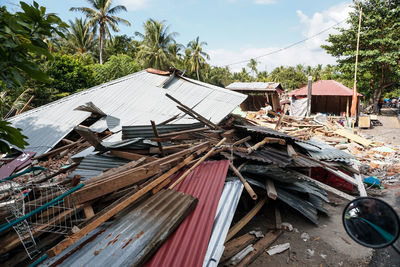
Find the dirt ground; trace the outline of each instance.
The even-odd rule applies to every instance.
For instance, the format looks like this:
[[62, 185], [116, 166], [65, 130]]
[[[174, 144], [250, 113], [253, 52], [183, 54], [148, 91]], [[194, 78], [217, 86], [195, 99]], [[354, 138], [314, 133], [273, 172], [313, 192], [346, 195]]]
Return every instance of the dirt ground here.
[[[254, 267], [265, 266], [373, 266], [381, 267], [386, 266], [400, 266], [400, 256], [391, 247], [383, 249], [377, 250], [366, 248], [354, 242], [347, 234], [342, 225], [342, 211], [347, 202], [333, 197], [331, 197], [337, 205], [326, 205], [330, 215], [329, 217], [320, 216], [319, 222], [319, 226], [315, 226], [289, 207], [284, 205], [280, 206], [282, 222], [290, 222], [296, 230], [291, 232], [284, 232], [273, 245], [281, 244], [289, 242], [291, 247], [289, 251], [270, 256], [265, 252], [253, 262], [250, 266]], [[379, 120], [382, 122], [383, 126], [377, 126], [369, 130], [362, 130], [363, 134], [370, 135], [380, 141], [395, 143], [400, 145], [400, 123], [393, 110], [383, 110], [384, 116], [379, 116]], [[274, 224], [274, 218], [265, 218], [263, 214], [275, 214], [272, 212], [263, 212], [262, 214], [253, 219], [244, 231], [259, 230], [266, 232], [270, 226]], [[380, 197], [392, 205], [400, 215], [400, 186], [379, 191]], [[301, 233], [309, 233], [310, 239], [305, 242], [301, 237]]]

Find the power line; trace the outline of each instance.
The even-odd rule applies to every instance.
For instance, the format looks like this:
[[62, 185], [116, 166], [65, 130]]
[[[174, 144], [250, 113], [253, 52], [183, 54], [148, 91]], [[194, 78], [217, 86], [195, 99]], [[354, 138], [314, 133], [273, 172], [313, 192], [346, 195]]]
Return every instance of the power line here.
[[262, 55], [245, 60], [240, 61], [232, 63], [225, 65], [228, 66], [235, 65], [248, 62], [252, 59], [258, 59], [262, 57], [268, 56], [282, 51], [290, 48], [304, 42], [313, 38], [323, 33], [340, 24], [346, 21], [347, 19], [347, 18], [317, 33], [316, 34], [304, 39], [291, 44], [287, 46]]

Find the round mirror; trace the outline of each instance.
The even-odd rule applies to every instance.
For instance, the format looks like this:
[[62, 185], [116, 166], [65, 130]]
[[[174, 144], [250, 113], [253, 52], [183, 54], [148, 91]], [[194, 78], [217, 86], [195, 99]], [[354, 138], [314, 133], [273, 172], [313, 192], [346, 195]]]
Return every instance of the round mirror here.
[[390, 205], [383, 201], [375, 198], [367, 197], [363, 197], [351, 201], [345, 208], [343, 214], [343, 223], [345, 229], [352, 239], [364, 246], [374, 248], [382, 248], [390, 245], [399, 238], [400, 228], [399, 230], [400, 224], [399, 218], [396, 213]]

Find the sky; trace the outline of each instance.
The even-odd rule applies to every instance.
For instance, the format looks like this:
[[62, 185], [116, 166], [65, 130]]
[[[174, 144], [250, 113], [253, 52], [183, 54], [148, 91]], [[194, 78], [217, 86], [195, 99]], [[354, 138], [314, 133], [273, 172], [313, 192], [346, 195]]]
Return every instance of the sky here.
[[[207, 43], [205, 50], [210, 56], [210, 65], [227, 66], [234, 71], [240, 71], [242, 67], [246, 67], [247, 62], [236, 64], [231, 64], [270, 53], [312, 36], [326, 29], [328, 30], [300, 44], [276, 53], [258, 59], [258, 70], [271, 72], [277, 66], [292, 66], [298, 64], [312, 65], [323, 64], [335, 64], [335, 59], [329, 55], [320, 47], [329, 35], [338, 31], [332, 26], [340, 22], [339, 27], [346, 27], [345, 20], [351, 10], [351, 1], [329, 0], [190, 0], [183, 1], [171, 0], [113, 0], [114, 5], [121, 4], [126, 6], [129, 12], [122, 12], [118, 15], [128, 20], [133, 24], [129, 27], [121, 25], [119, 34], [126, 34], [133, 37], [136, 31], [142, 32], [144, 22], [149, 18], [166, 21], [171, 31], [178, 32], [177, 42], [185, 45], [198, 36]], [[45, 6], [48, 12], [56, 13], [65, 21], [71, 20], [75, 17], [82, 17], [82, 13], [69, 11], [70, 7], [89, 6], [85, 0], [36, 0], [39, 4]], [[5, 2], [10, 11], [17, 11], [18, 0], [1, 0]]]

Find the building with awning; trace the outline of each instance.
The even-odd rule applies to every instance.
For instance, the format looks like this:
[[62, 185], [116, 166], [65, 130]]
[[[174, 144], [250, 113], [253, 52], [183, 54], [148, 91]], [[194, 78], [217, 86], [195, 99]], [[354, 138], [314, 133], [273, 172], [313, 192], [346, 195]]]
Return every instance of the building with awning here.
[[[349, 113], [351, 107], [353, 92], [353, 90], [345, 86], [341, 83], [337, 81], [333, 80], [320, 80], [312, 83], [312, 89], [311, 93], [312, 97], [311, 102], [311, 113], [322, 113], [338, 115], [344, 115]], [[291, 99], [291, 110], [293, 110], [294, 106], [298, 107], [295, 109], [303, 109], [299, 106], [307, 106], [307, 102], [308, 86], [303, 87], [295, 90], [290, 93]], [[358, 96], [362, 96], [362, 94], [358, 93]], [[294, 114], [300, 116], [302, 114]]]

